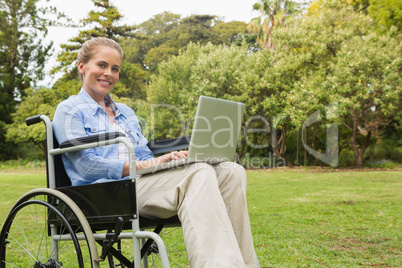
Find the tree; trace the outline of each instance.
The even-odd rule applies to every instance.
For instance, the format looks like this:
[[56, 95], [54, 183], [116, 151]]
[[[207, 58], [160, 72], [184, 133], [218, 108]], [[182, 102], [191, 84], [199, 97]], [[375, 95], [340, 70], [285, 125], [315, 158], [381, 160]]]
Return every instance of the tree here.
[[343, 3], [349, 4], [349, 5], [353, 6], [354, 10], [358, 12], [364, 12], [364, 14], [367, 14], [367, 8], [368, 8], [370, 4], [369, 1], [371, 0], [339, 0]]
[[[124, 60], [121, 70], [119, 82], [113, 90], [113, 94], [114, 94], [120, 97], [124, 97], [128, 98], [145, 100], [146, 98], [145, 88], [149, 80], [149, 72], [143, 69], [141, 65], [137, 63], [132, 63]], [[123, 49], [124, 52], [124, 46]]]
[[260, 0], [259, 2], [254, 4], [253, 9], [260, 12], [261, 16], [253, 19], [248, 26], [248, 30], [252, 33], [257, 35], [257, 43], [262, 47], [266, 49], [275, 50], [275, 46], [272, 40], [272, 36], [273, 28], [278, 25], [284, 25], [285, 22], [288, 16], [294, 15], [298, 10], [298, 5], [295, 1], [287, 0]]
[[401, 52], [400, 37], [391, 31], [384, 35], [379, 35], [372, 31], [373, 26], [370, 18], [363, 14], [354, 12], [352, 7], [338, 2], [324, 1], [319, 11], [321, 16], [306, 16], [288, 27], [276, 31], [275, 39], [283, 49], [283, 60], [291, 69], [292, 75], [296, 77], [293, 88], [287, 96], [291, 101], [285, 109], [299, 127], [314, 111], [323, 110], [331, 104], [335, 105], [338, 111], [337, 121], [350, 130], [350, 145], [354, 153], [357, 166], [362, 167], [364, 153], [370, 144], [372, 138], [381, 127], [390, 124], [393, 119], [400, 118], [401, 84], [400, 72], [401, 68], [400, 56]]
[[126, 45], [125, 56], [129, 62], [138, 63], [145, 66], [144, 59], [149, 50], [153, 48], [161, 45], [165, 43], [170, 40], [174, 39], [178, 36], [175, 35], [173, 30], [179, 25], [181, 19], [180, 15], [168, 12], [164, 12], [154, 16], [150, 19], [138, 25], [137, 34], [137, 38], [133, 40], [123, 40], [123, 42], [130, 43]]
[[378, 133], [384, 126], [388, 126], [396, 117], [400, 116], [401, 106], [402, 86], [402, 80], [400, 76], [400, 71], [402, 67], [402, 62], [400, 56], [402, 52], [402, 46], [399, 40], [386, 35], [384, 36], [377, 36], [374, 32], [362, 38], [358, 36], [354, 38], [342, 48], [338, 55], [337, 59], [331, 67], [333, 67], [333, 74], [329, 76], [327, 82], [323, 84], [324, 90], [332, 87], [331, 102], [339, 101], [339, 112], [343, 125], [352, 131], [351, 146], [355, 155], [356, 165], [360, 167], [363, 165], [363, 157], [366, 150], [370, 144], [370, 138]]
[[159, 63], [166, 60], [170, 57], [178, 54], [180, 49], [184, 48], [191, 42], [205, 44], [210, 40], [211, 34], [211, 29], [214, 23], [217, 21], [216, 16], [206, 15], [194, 15], [181, 19], [177, 26], [166, 33], [164, 42], [157, 46], [150, 48], [144, 59], [145, 64], [150, 70], [154, 71]]

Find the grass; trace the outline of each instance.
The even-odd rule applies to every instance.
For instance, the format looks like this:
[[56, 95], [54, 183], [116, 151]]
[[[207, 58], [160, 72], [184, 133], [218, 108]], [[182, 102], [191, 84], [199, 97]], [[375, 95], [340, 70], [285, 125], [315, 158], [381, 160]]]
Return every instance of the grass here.
[[[262, 170], [248, 171], [249, 186], [248, 191], [248, 203], [256, 251], [262, 267], [402, 267], [402, 190], [401, 183], [402, 174], [401, 170], [383, 171], [339, 171], [319, 172], [309, 169], [298, 170], [278, 169], [270, 171]], [[27, 171], [8, 173], [1, 171], [0, 176], [0, 226], [1, 226], [12, 204], [24, 193], [31, 189], [45, 186], [45, 177], [43, 173], [30, 175]]]
[[0, 228], [4, 222], [9, 211], [14, 203], [25, 193], [33, 189], [46, 187], [46, 180], [45, 175], [41, 174], [27, 174], [21, 171], [9, 173], [10, 172], [5, 173], [3, 170], [0, 173]]
[[248, 173], [249, 181], [249, 190], [248, 194], [249, 210], [257, 253], [263, 266], [272, 267], [402, 267], [401, 227], [402, 221], [401, 214], [402, 210], [401, 179], [402, 175], [401, 171], [339, 172], [329, 172], [321, 173], [288, 171], [254, 171]]

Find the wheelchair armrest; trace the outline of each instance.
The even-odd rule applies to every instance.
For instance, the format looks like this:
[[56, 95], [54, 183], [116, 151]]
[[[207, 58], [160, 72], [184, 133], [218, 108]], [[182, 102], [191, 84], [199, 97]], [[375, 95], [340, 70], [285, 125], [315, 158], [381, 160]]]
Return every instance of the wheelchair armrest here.
[[48, 151], [50, 155], [56, 155], [64, 153], [74, 152], [92, 148], [110, 145], [112, 144], [123, 143], [128, 147], [129, 154], [134, 153], [134, 146], [131, 141], [128, 140], [124, 134], [117, 132], [109, 132], [111, 133], [106, 133], [95, 135], [88, 136], [66, 141], [61, 144], [59, 148], [56, 148]]
[[95, 142], [105, 141], [117, 138], [118, 137], [125, 137], [124, 133], [118, 132], [110, 132], [106, 133], [103, 133], [89, 136], [81, 137], [76, 139], [64, 141], [64, 142], [59, 145], [60, 149], [68, 148], [71, 147], [79, 145], [87, 144]]
[[168, 139], [157, 141], [151, 140], [147, 145], [151, 151], [155, 154], [163, 153], [165, 152], [179, 150], [184, 149], [189, 147], [189, 143], [191, 136], [182, 136], [184, 137], [180, 137], [172, 139]]

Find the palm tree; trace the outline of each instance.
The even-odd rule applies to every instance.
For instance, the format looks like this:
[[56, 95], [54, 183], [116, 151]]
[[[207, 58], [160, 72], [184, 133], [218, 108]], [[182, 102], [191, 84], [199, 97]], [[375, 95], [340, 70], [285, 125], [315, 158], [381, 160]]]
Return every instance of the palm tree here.
[[290, 0], [259, 0], [259, 2], [253, 5], [253, 9], [261, 12], [261, 16], [253, 19], [248, 26], [248, 30], [252, 33], [257, 35], [257, 43], [261, 46], [266, 49], [275, 50], [275, 46], [272, 41], [272, 31], [275, 26], [279, 26], [284, 25], [286, 20], [288, 16], [295, 14], [298, 10], [299, 4], [294, 1]]

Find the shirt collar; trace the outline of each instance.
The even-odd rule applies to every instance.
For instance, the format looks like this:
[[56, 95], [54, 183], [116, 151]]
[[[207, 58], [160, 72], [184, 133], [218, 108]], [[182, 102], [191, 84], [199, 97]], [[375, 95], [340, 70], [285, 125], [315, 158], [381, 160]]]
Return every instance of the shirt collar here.
[[[98, 103], [94, 101], [90, 95], [86, 92], [84, 88], [81, 88], [80, 92], [77, 94], [79, 95], [87, 102], [88, 106], [92, 109], [94, 115], [95, 114], [96, 114], [100, 108], [101, 109], [102, 109]], [[106, 105], [111, 106], [116, 116], [120, 115], [120, 112], [112, 98], [109, 94], [106, 94], [104, 98]]]
[[105, 95], [104, 99], [106, 106], [108, 106], [112, 107], [112, 109], [115, 114], [115, 116], [118, 116], [120, 114], [119, 110], [114, 102], [112, 98], [108, 93], [107, 95]]

